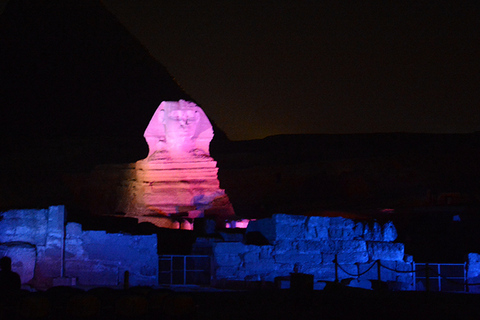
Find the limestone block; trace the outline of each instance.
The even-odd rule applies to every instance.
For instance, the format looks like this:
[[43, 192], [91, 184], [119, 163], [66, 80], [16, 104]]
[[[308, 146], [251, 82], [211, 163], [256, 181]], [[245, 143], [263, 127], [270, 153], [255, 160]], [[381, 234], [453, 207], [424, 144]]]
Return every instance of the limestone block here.
[[[96, 266], [103, 273], [107, 272], [106, 277], [110, 277], [111, 269], [110, 265], [114, 265], [123, 270], [120, 276], [123, 277], [123, 272], [127, 270], [130, 272], [130, 279], [132, 284], [154, 284], [158, 279], [158, 267], [157, 240], [155, 235], [145, 236], [138, 236], [119, 234], [108, 234], [102, 231], [84, 231], [81, 238], [83, 251], [82, 253], [79, 248], [74, 246], [77, 243], [72, 243], [75, 239], [69, 240], [66, 242], [69, 254], [77, 254], [70, 258], [68, 254], [66, 258], [73, 259], [70, 261], [79, 261], [74, 259], [76, 259], [81, 252], [83, 259], [88, 257], [89, 261], [104, 261], [100, 264], [105, 267]], [[94, 280], [88, 280], [91, 284]], [[94, 285], [102, 285], [101, 283]], [[96, 277], [89, 277], [93, 279]]]
[[305, 239], [313, 240], [324, 239], [328, 238], [328, 233], [329, 223], [330, 225], [329, 217], [319, 217], [313, 216], [315, 217], [307, 217], [306, 224], [306, 228]]
[[215, 257], [215, 261], [218, 266], [225, 267], [225, 266], [232, 267], [240, 267], [242, 263], [242, 261], [239, 255], [237, 254], [216, 254]]
[[305, 225], [295, 224], [297, 225], [291, 225], [285, 224], [281, 223], [283, 224], [277, 224], [275, 227], [275, 233], [276, 237], [275, 240], [284, 239], [289, 240], [287, 239], [294, 240], [305, 239], [306, 235], [306, 229]]
[[35, 252], [35, 248], [33, 245], [25, 244], [17, 244], [15, 245], [0, 245], [0, 257], [9, 256], [12, 260], [12, 270], [20, 275], [21, 281], [22, 283], [26, 283], [33, 279], [34, 275], [36, 254]]
[[344, 264], [351, 263], [349, 264], [356, 263], [365, 263], [369, 261], [369, 257], [367, 251], [362, 251], [358, 252], [348, 252], [338, 253], [337, 256], [337, 260], [339, 264]]
[[338, 239], [349, 240], [355, 238], [355, 224], [353, 220], [342, 218], [344, 217], [335, 217], [330, 219], [330, 224], [328, 234], [331, 239]]
[[278, 240], [274, 242], [274, 246], [275, 254], [280, 254], [288, 252], [297, 251], [299, 250], [299, 242], [294, 240]]
[[65, 258], [68, 259], [72, 259], [79, 260], [88, 258], [88, 253], [84, 250], [83, 245], [83, 241], [79, 238], [73, 239], [67, 239], [65, 242]]
[[275, 226], [276, 240], [283, 239], [304, 239], [306, 235], [307, 231], [306, 223], [307, 217], [305, 216], [290, 215], [284, 214], [276, 214], [271, 218], [275, 221]]
[[368, 241], [383, 241], [382, 227], [381, 227], [379, 223], [375, 222], [373, 224], [367, 223], [364, 228], [364, 239]]
[[63, 206], [51, 206], [48, 210], [48, 232], [47, 230], [48, 235], [53, 234], [57, 234], [61, 237], [63, 236], [65, 219], [65, 207]]
[[56, 278], [61, 276], [61, 256], [55, 259], [50, 255], [45, 252], [47, 251], [45, 247], [37, 247], [37, 261], [35, 269], [35, 279], [50, 278]]
[[[343, 264], [348, 263], [364, 263], [368, 261], [368, 255], [366, 251], [362, 252], [348, 252], [340, 253], [336, 254], [339, 263]], [[333, 253], [323, 253], [322, 256], [322, 260], [324, 265], [334, 264], [335, 258], [335, 254]]]
[[354, 235], [354, 239], [363, 239], [364, 233], [364, 224], [361, 222], [357, 222], [354, 227], [353, 230]]
[[0, 242], [3, 243], [15, 241], [23, 241], [38, 245], [45, 245], [46, 241], [48, 220], [48, 210], [44, 209], [40, 210], [12, 210], [0, 213]]
[[473, 264], [480, 263], [480, 254], [476, 253], [469, 253], [467, 257], [467, 263], [469, 264]]
[[284, 224], [290, 226], [301, 226], [305, 227], [307, 218], [306, 216], [297, 215], [279, 214], [274, 214], [272, 218], [275, 220], [276, 224]]
[[89, 260], [67, 260], [65, 263], [65, 276], [70, 277], [77, 278], [77, 285], [94, 286], [114, 286], [118, 285], [120, 276], [124, 276], [119, 274], [119, 265], [109, 261]]
[[242, 254], [247, 252], [249, 246], [244, 244], [240, 242], [215, 242], [212, 247], [214, 255], [216, 256], [219, 254]]
[[335, 258], [335, 254], [333, 253], [323, 253], [321, 254], [322, 258], [322, 262], [325, 266], [326, 265], [334, 264]]
[[240, 254], [240, 255], [245, 262], [252, 262], [254, 263], [259, 261], [260, 259], [261, 246], [248, 245], [244, 247], [246, 251], [244, 254]]
[[298, 251], [301, 253], [319, 253], [317, 254], [324, 252], [335, 252], [335, 242], [330, 240], [312, 241], [314, 240], [305, 240], [301, 241], [298, 241]]
[[352, 240], [355, 239], [355, 234], [353, 229], [352, 229], [331, 228], [328, 231], [329, 238], [332, 239]]
[[322, 268], [322, 263], [321, 258], [319, 259], [313, 259], [309, 261], [305, 261], [297, 264], [296, 271], [302, 273], [315, 275], [315, 273], [319, 272], [317, 271], [321, 266]]
[[244, 266], [246, 271], [250, 273], [267, 273], [274, 272], [277, 268], [274, 259], [264, 259], [254, 262], [245, 262]]
[[366, 243], [370, 260], [375, 260], [382, 259], [380, 260], [399, 261], [403, 261], [404, 255], [404, 246], [402, 243], [380, 242], [376, 242], [370, 241]]
[[250, 263], [257, 263], [260, 259], [260, 253], [258, 252], [247, 252], [241, 257], [243, 261]]
[[367, 246], [365, 241], [361, 240], [336, 240], [335, 242], [334, 240], [335, 248], [334, 252], [337, 253], [361, 252], [366, 252], [367, 250]]
[[77, 238], [82, 236], [82, 225], [78, 223], [75, 223], [71, 222], [66, 224], [66, 239]]
[[276, 261], [275, 263], [276, 267], [276, 270], [279, 276], [284, 275], [286, 276], [295, 271], [295, 263], [288, 262], [280, 263]]
[[335, 268], [333, 264], [331, 265], [321, 265], [310, 273], [314, 275], [315, 279], [315, 280], [334, 281], [335, 279]]
[[84, 250], [87, 252], [89, 259], [94, 260], [126, 261], [135, 262], [140, 262], [149, 259], [151, 260], [156, 259], [157, 255], [156, 250], [157, 240], [155, 235], [145, 236], [137, 236], [118, 234], [107, 234], [103, 231], [85, 231], [82, 237]]
[[385, 223], [382, 227], [382, 233], [383, 241], [387, 241], [390, 242], [394, 241], [397, 237], [397, 231], [392, 221]]
[[352, 229], [355, 227], [355, 223], [353, 220], [344, 218], [342, 217], [333, 217], [329, 219], [329, 227], [332, 228]]
[[275, 247], [274, 246], [266, 245], [264, 246], [260, 246], [260, 253], [259, 255], [260, 259], [269, 259], [273, 258], [274, 250]]
[[473, 282], [470, 280], [474, 278], [480, 277], [480, 254], [474, 253], [469, 253], [467, 257], [467, 277], [469, 280], [469, 282]]
[[248, 245], [246, 248], [247, 251], [244, 255], [240, 254], [240, 255], [245, 262], [257, 262], [260, 260], [265, 260], [273, 259], [273, 254], [274, 250], [273, 249], [274, 247], [269, 245], [261, 246]]
[[273, 257], [277, 263], [283, 263], [298, 264], [300, 265], [306, 263], [310, 263], [314, 262], [315, 264], [319, 264], [323, 262], [322, 253], [301, 254], [293, 252], [288, 252], [286, 253], [281, 254], [277, 254]]

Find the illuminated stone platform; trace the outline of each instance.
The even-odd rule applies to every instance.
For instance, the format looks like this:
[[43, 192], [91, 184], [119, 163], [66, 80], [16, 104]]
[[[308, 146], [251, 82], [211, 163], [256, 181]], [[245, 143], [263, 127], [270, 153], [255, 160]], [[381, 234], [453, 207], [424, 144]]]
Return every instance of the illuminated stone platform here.
[[146, 221], [151, 222], [157, 225], [166, 226], [165, 217], [191, 219], [208, 216], [209, 212], [217, 218], [223, 218], [227, 220], [234, 216], [233, 209], [224, 190], [220, 188], [220, 183], [217, 176], [218, 169], [214, 160], [210, 157], [179, 159], [156, 161], [141, 160], [137, 162], [135, 168], [135, 179], [132, 183], [130, 190], [134, 190], [135, 206], [127, 215], [138, 218], [139, 222]]

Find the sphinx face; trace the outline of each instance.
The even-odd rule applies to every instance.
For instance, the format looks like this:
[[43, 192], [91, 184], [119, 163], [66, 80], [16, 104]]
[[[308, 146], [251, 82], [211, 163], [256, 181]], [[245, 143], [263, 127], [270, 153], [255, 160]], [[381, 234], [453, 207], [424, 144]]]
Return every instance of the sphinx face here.
[[194, 108], [178, 108], [171, 110], [165, 110], [164, 118], [165, 132], [169, 139], [174, 139], [178, 138], [183, 139], [192, 139], [195, 133], [199, 117], [197, 110]]
[[148, 157], [149, 161], [176, 158], [203, 157], [209, 155], [209, 144], [213, 137], [213, 131], [210, 123], [200, 107], [198, 107], [195, 103], [183, 100], [177, 101], [163, 101], [157, 109], [145, 131], [144, 136], [149, 147], [149, 153]]

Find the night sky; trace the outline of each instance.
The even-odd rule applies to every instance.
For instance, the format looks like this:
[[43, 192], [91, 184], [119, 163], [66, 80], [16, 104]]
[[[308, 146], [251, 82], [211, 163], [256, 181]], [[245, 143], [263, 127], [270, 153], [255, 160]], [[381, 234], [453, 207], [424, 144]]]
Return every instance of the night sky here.
[[[208, 116], [234, 140], [261, 138], [274, 134], [309, 133], [425, 132], [430, 133], [466, 133], [480, 130], [480, 4], [476, 1], [456, 3], [452, 1], [404, 1], [397, 5], [371, 1], [343, 4], [337, 1], [269, 1], [154, 1], [103, 0], [104, 4], [174, 77], [184, 90], [200, 104]], [[6, 1], [0, 1], [1, 9]]]

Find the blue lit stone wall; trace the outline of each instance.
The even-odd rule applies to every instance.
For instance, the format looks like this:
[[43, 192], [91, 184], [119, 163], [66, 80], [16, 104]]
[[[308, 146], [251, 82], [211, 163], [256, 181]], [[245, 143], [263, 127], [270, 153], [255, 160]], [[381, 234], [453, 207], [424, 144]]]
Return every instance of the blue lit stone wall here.
[[10, 256], [12, 259], [12, 269], [20, 274], [22, 283], [28, 283], [36, 287], [41, 288], [51, 286], [53, 279], [61, 276], [61, 252], [64, 227], [64, 206], [52, 206], [47, 209], [33, 210], [35, 209], [21, 210], [12, 210], [0, 213], [1, 218], [0, 225], [0, 256]]
[[158, 284], [158, 268], [157, 239], [156, 235], [144, 236], [136, 236], [121, 234], [110, 234], [103, 231], [83, 231], [80, 224], [70, 222], [67, 226], [67, 232], [65, 258], [65, 276], [77, 278], [79, 285], [88, 286], [114, 286], [122, 284], [125, 271], [129, 271], [130, 277], [130, 285], [154, 286]]
[[469, 284], [474, 284], [470, 286], [469, 287], [469, 292], [474, 293], [480, 293], [480, 254], [476, 253], [469, 253], [467, 257], [466, 267], [467, 271], [467, 280]]
[[[314, 275], [316, 280], [322, 280], [331, 281], [335, 280], [335, 268], [334, 259], [337, 254], [338, 263], [347, 271], [353, 274], [357, 274], [366, 270], [375, 260], [381, 260], [382, 264], [392, 269], [407, 271], [412, 269], [412, 257], [404, 257], [404, 244], [392, 242], [398, 237], [393, 223], [387, 223], [383, 225], [376, 223], [369, 224], [339, 217], [311, 217], [276, 214], [272, 218], [259, 220], [250, 222], [246, 232], [246, 238], [253, 234], [257, 240], [261, 237], [265, 244], [261, 245], [248, 245], [241, 242], [221, 242], [204, 239], [198, 239], [193, 251], [202, 250], [209, 246], [215, 262], [215, 280], [254, 281], [273, 281], [277, 277], [288, 276], [294, 271]], [[381, 280], [399, 284], [399, 288], [406, 290], [413, 289], [413, 278], [411, 273], [397, 273], [381, 268]], [[359, 279], [378, 280], [377, 268], [373, 268]], [[339, 280], [353, 277], [339, 270]]]
[[[85, 286], [112, 286], [123, 285], [124, 271], [130, 271], [130, 285], [158, 285], [158, 267], [157, 240], [155, 235], [145, 236], [135, 236], [123, 234], [110, 234], [103, 231], [83, 231], [80, 224], [70, 223], [65, 227], [65, 206], [52, 206], [47, 209], [31, 210], [12, 210], [0, 213], [0, 256], [10, 256], [12, 260], [12, 269], [20, 274], [23, 284], [28, 284], [38, 289], [45, 289], [54, 285], [55, 281], [61, 278], [75, 278], [78, 285]], [[66, 231], [64, 248], [64, 233]]]

